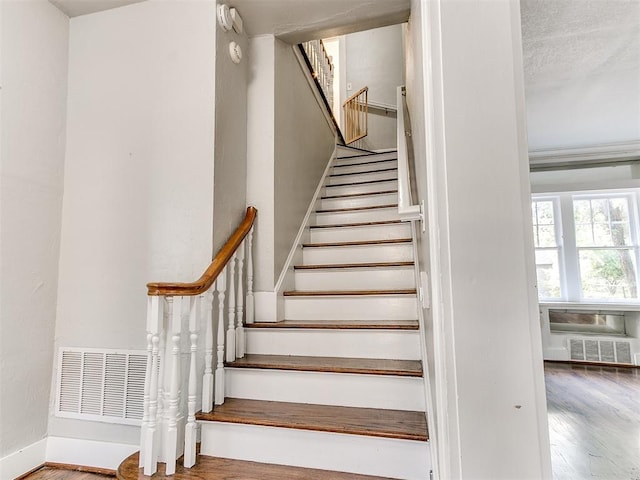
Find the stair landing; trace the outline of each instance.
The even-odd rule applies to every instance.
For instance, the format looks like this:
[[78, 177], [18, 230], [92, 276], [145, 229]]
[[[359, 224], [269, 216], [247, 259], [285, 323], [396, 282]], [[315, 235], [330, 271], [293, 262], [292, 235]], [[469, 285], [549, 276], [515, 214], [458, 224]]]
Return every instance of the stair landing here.
[[199, 456], [197, 464], [192, 468], [188, 469], [183, 467], [181, 458], [177, 463], [175, 475], [166, 476], [164, 470], [164, 464], [159, 464], [158, 472], [152, 477], [146, 477], [142, 474], [142, 470], [138, 468], [138, 452], [128, 457], [120, 466], [117, 473], [118, 480], [148, 480], [152, 478], [156, 480], [385, 480], [393, 480], [388, 477], [371, 476], [286, 466], [205, 456]]

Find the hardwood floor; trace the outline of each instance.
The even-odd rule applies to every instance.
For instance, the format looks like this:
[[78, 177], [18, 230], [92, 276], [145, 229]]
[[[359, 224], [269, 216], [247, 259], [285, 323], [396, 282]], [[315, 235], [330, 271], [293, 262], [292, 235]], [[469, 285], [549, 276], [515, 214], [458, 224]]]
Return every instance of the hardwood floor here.
[[555, 480], [640, 480], [640, 369], [575, 365], [554, 363], [545, 363], [545, 371], [552, 463]]
[[115, 476], [115, 472], [112, 474], [101, 474], [64, 468], [52, 465], [53, 466], [45, 466], [23, 477], [20, 477], [20, 480], [113, 480]]
[[[179, 460], [175, 475], [171, 476], [164, 475], [164, 464], [160, 464], [158, 473], [151, 478], [155, 480], [382, 480], [382, 477], [377, 477], [295, 467], [291, 467], [211, 457], [202, 456], [198, 458], [198, 462], [192, 469], [185, 469]], [[138, 468], [138, 453], [135, 453], [124, 461], [118, 471], [118, 480], [149, 480], [151, 477], [145, 477]]]
[[424, 412], [389, 410], [320, 405], [228, 398], [223, 405], [217, 406], [211, 413], [200, 413], [195, 417], [199, 420], [258, 425], [370, 436], [422, 441], [428, 441], [426, 417]]

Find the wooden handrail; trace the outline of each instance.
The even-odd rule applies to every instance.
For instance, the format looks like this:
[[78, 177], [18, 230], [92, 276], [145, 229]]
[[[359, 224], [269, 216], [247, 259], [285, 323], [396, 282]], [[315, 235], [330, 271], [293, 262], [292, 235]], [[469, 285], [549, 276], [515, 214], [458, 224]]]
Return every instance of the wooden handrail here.
[[216, 255], [208, 267], [199, 279], [193, 282], [187, 283], [147, 283], [148, 295], [153, 296], [192, 296], [201, 294], [208, 290], [220, 274], [253, 226], [257, 213], [257, 209], [249, 205], [244, 219], [239, 226]]

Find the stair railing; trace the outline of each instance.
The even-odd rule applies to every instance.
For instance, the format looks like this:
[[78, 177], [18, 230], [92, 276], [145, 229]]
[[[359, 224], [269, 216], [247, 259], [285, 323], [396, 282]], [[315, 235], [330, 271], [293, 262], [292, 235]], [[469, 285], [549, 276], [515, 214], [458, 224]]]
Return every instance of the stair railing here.
[[301, 44], [310, 63], [312, 75], [317, 80], [324, 95], [329, 105], [333, 106], [333, 91], [334, 75], [335, 69], [331, 59], [322, 40], [311, 40]]
[[417, 204], [413, 204], [412, 197], [412, 191], [410, 171], [410, 165], [414, 162], [411, 146], [411, 125], [406, 102], [406, 91], [404, 85], [397, 87], [397, 145], [398, 167], [398, 210], [401, 220], [407, 221], [420, 220], [424, 232], [424, 202]]
[[345, 144], [350, 145], [368, 135], [368, 87], [364, 87], [348, 98], [343, 104], [344, 118]]
[[[144, 475], [154, 475], [158, 462], [166, 463], [166, 476], [175, 473], [177, 459], [184, 454], [183, 465], [189, 469], [195, 464], [197, 428], [195, 415], [199, 403], [203, 412], [210, 412], [215, 405], [224, 404], [224, 363], [244, 357], [245, 347], [244, 324], [252, 324], [254, 319], [253, 278], [253, 226], [258, 211], [253, 207], [248, 207], [243, 221], [221, 249], [199, 279], [190, 283], [148, 283], [147, 344], [147, 364], [144, 395], [144, 411], [141, 431], [140, 462]], [[214, 323], [212, 314], [217, 296], [216, 362], [214, 366]], [[197, 396], [199, 382], [202, 392], [200, 403]], [[187, 378], [182, 378], [183, 367], [188, 373]], [[200, 338], [200, 331], [204, 329], [204, 339]], [[188, 353], [183, 355], [183, 344]], [[204, 369], [197, 369], [204, 362]]]

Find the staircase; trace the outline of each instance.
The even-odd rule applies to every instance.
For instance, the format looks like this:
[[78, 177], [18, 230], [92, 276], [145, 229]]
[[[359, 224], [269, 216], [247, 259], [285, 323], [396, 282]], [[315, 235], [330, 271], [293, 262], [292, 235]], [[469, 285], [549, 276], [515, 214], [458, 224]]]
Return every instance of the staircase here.
[[[206, 465], [220, 473], [221, 461], [231, 472], [262, 480], [270, 478], [370, 478], [427, 479], [430, 471], [430, 455], [427, 430], [411, 225], [397, 218], [397, 162], [395, 153], [376, 154], [343, 148], [344, 153], [335, 160], [311, 223], [309, 239], [302, 246], [302, 263], [294, 267], [295, 290], [284, 292], [284, 321], [261, 322], [257, 311], [255, 323], [245, 325], [246, 351], [244, 357], [225, 363], [225, 402], [208, 413], [196, 414], [202, 432], [198, 465], [191, 469], [178, 468], [179, 478], [190, 478], [187, 472], [198, 472], [196, 478], [229, 478], [202, 473]], [[268, 473], [280, 465], [290, 466], [275, 473]], [[241, 460], [233, 468], [227, 459]]]

